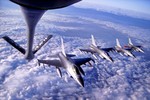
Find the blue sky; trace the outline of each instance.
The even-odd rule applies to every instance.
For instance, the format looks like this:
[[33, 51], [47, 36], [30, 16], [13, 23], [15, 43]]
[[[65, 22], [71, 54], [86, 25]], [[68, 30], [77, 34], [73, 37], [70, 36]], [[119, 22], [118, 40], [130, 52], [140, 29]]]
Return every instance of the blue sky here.
[[82, 5], [87, 6], [85, 5], [90, 6], [86, 4], [92, 4], [95, 5], [93, 4], [97, 5], [95, 6], [96, 8], [102, 6], [100, 5], [107, 6], [118, 8], [124, 9], [131, 10], [139, 12], [143, 12], [149, 14], [150, 14], [150, 0], [82, 0], [79, 4], [79, 5], [82, 4], [80, 5], [84, 6]]

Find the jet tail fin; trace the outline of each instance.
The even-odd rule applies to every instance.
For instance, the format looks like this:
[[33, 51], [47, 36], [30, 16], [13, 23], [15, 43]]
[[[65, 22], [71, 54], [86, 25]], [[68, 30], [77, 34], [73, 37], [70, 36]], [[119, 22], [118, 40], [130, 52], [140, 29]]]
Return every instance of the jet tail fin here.
[[23, 48], [13, 40], [7, 36], [2, 37], [3, 39], [15, 48], [23, 54], [25, 54], [25, 49]]
[[42, 46], [48, 42], [48, 40], [52, 38], [52, 35], [47, 35], [49, 36], [44, 39], [43, 40], [43, 41], [36, 46], [33, 52], [34, 54], [40, 49], [41, 49]]
[[91, 35], [92, 43], [92, 45], [96, 46], [96, 43], [93, 35]]
[[128, 39], [129, 45], [133, 45], [133, 44], [130, 38]]
[[61, 45], [62, 53], [66, 56], [64, 44], [62, 36], [61, 38]]
[[119, 47], [121, 47], [118, 37], [116, 40], [116, 45]]

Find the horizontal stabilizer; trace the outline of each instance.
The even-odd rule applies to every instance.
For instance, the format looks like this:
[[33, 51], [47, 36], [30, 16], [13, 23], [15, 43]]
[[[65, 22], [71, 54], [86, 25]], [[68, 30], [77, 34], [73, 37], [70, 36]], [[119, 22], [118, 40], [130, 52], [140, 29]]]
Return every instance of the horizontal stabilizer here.
[[23, 48], [18, 44], [10, 38], [7, 36], [3, 36], [5, 37], [1, 37], [10, 44], [19, 51], [23, 54], [25, 54], [25, 49]]
[[73, 59], [73, 60], [75, 64], [75, 65], [80, 66], [88, 62], [92, 61], [94, 63], [96, 62], [91, 58], [75, 58], [77, 59]]
[[47, 43], [48, 40], [52, 38], [52, 35], [50, 35], [44, 39], [41, 43], [36, 46], [33, 52], [34, 54], [40, 49], [41, 49], [42, 46], [46, 43]]
[[[54, 54], [53, 54], [48, 57], [52, 58], [57, 58], [58, 57], [58, 53]], [[70, 57], [75, 57], [77, 55], [73, 54], [68, 54], [67, 52], [66, 56], [72, 58]]]

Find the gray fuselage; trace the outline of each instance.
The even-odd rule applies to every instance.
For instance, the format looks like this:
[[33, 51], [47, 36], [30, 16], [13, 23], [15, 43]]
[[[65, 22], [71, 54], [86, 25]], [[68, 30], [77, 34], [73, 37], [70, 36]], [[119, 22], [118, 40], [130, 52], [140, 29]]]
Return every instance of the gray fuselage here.
[[113, 62], [112, 58], [104, 51], [100, 49], [93, 45], [90, 46], [92, 50], [93, 50], [97, 53], [98, 53], [101, 58], [106, 59], [109, 61]]
[[117, 46], [115, 46], [116, 53], [117, 52], [121, 54], [123, 54], [127, 56], [134, 57], [134, 55], [129, 51]]
[[76, 82], [77, 80], [77, 82], [80, 86], [84, 87], [84, 85], [83, 78], [82, 78], [80, 73], [76, 66], [76, 64], [75, 66], [73, 62], [69, 60], [71, 58], [66, 57], [62, 52], [58, 54], [58, 56], [61, 62], [63, 68], [64, 67], [66, 69], [67, 73], [73, 77]]

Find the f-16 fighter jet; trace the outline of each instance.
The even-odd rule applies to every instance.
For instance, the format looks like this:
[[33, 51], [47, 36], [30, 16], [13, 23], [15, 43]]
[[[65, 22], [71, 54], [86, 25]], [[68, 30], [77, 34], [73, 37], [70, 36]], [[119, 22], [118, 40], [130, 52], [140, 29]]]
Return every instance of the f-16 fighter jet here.
[[93, 44], [91, 44], [89, 49], [80, 49], [81, 52], [87, 52], [88, 54], [88, 52], [92, 54], [95, 58], [98, 58], [94, 55], [98, 54], [102, 59], [105, 59], [109, 61], [113, 62], [113, 60], [108, 53], [108, 52], [107, 48], [102, 48], [99, 46], [97, 46], [93, 35], [91, 35], [92, 43]]
[[24, 54], [25, 54], [25, 58], [29, 60], [32, 60], [34, 57], [34, 51], [32, 51], [35, 29], [38, 22], [41, 18], [44, 13], [48, 10], [57, 9], [61, 8], [66, 7], [82, 0], [9, 0], [11, 1], [19, 5], [20, 5], [20, 6], [25, 18], [27, 26], [27, 50], [23, 49], [21, 46], [17, 45], [14, 44], [13, 40], [12, 42], [8, 36], [3, 37], [5, 38], [4, 39], [17, 49]]
[[116, 39], [116, 46], [113, 48], [109, 48], [108, 47], [109, 51], [113, 51], [113, 50], [121, 54], [122, 55], [133, 57], [135, 58], [135, 57], [130, 51], [123, 48], [122, 48], [118, 39]]
[[143, 47], [139, 45], [134, 45], [131, 40], [132, 39], [128, 38], [128, 42], [129, 42], [127, 46], [125, 46], [127, 49], [128, 50], [132, 52], [133, 51], [135, 51], [143, 53], [145, 52], [141, 49]]
[[85, 75], [85, 74], [82, 68], [81, 67], [82, 64], [86, 64], [87, 62], [89, 63], [91, 61], [95, 62], [90, 58], [72, 58], [66, 55], [63, 43], [63, 39], [61, 37], [62, 48], [62, 52], [58, 53], [57, 58], [59, 59], [53, 60], [38, 60], [39, 65], [41, 63], [46, 64], [50, 66], [56, 66], [57, 72], [60, 77], [62, 77], [62, 73], [61, 72], [60, 67], [66, 69], [67, 72], [69, 76], [71, 76], [80, 86], [84, 87], [84, 82], [82, 77], [81, 74], [84, 75]]

